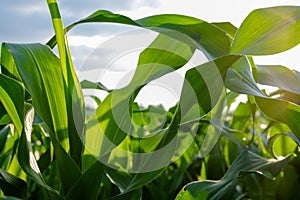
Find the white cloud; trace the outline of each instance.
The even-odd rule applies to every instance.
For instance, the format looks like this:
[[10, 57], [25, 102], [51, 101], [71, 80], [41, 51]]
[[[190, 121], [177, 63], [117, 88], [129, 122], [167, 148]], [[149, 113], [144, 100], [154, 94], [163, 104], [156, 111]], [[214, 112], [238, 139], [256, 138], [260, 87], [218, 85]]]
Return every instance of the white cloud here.
[[92, 48], [96, 48], [97, 47], [102, 43], [108, 39], [110, 37], [96, 36], [89, 37], [73, 35], [68, 37], [68, 41], [70, 46], [74, 46], [76, 47], [80, 46], [84, 46]]
[[16, 11], [16, 12], [21, 14], [22, 15], [31, 15], [45, 13], [49, 13], [48, 8], [48, 7], [42, 4], [43, 5], [36, 4], [38, 5], [28, 5], [20, 7], [21, 6], [15, 7], [12, 9]]

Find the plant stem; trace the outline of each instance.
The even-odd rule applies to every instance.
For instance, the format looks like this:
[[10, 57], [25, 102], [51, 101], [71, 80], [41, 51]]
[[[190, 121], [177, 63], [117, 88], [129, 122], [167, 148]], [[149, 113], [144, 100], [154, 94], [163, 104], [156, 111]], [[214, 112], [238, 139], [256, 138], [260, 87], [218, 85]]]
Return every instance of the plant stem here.
[[67, 41], [64, 32], [64, 28], [61, 17], [57, 2], [56, 0], [47, 0], [47, 2], [50, 12], [52, 19], [53, 26], [55, 33], [56, 38], [58, 47], [59, 55], [61, 63], [63, 75], [67, 86], [68, 86], [68, 82], [67, 63], [69, 63], [73, 67], [72, 60], [69, 55], [70, 55], [68, 51]]

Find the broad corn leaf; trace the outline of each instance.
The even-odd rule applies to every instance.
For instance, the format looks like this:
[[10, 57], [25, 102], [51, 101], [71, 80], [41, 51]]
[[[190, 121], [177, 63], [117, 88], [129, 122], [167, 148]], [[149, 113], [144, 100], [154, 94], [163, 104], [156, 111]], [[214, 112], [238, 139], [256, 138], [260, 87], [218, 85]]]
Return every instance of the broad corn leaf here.
[[36, 111], [41, 119], [45, 122], [52, 132], [56, 134], [56, 136], [65, 148], [68, 149], [68, 121], [65, 98], [64, 99], [65, 93], [63, 79], [59, 59], [47, 47], [40, 44], [6, 44], [6, 47], [13, 58], [20, 76], [23, 82], [31, 95]]
[[236, 34], [231, 48], [231, 53], [235, 54], [252, 55], [267, 55], [279, 53], [287, 50], [295, 46], [300, 43], [300, 6], [279, 6], [277, 7], [262, 8], [252, 11], [246, 18], [243, 22]]
[[21, 78], [16, 67], [14, 60], [12, 56], [7, 48], [5, 43], [2, 43], [1, 48], [1, 73], [2, 73], [14, 79], [21, 81]]
[[[18, 44], [6, 44], [8, 51], [12, 56], [16, 65], [19, 74], [21, 78], [32, 97], [33, 104], [39, 117], [46, 123], [49, 132], [53, 143], [56, 156], [60, 172], [60, 176], [62, 177], [63, 186], [66, 191], [71, 188], [75, 180], [79, 177], [81, 173], [78, 166], [67, 153], [69, 149], [69, 128], [65, 94], [65, 86], [59, 60], [51, 51], [48, 47], [40, 44], [28, 44], [24, 45]], [[72, 133], [77, 135], [77, 132]]]
[[258, 83], [265, 85], [268, 85], [280, 88], [293, 93], [300, 94], [300, 73], [297, 71], [288, 69], [288, 68], [283, 66], [277, 65], [257, 65], [256, 67], [256, 71], [254, 75], [256, 75]]
[[102, 162], [96, 161], [87, 171], [80, 176], [74, 184], [72, 188], [71, 188], [66, 196], [67, 199], [73, 200], [78, 199], [78, 200], [83, 199], [97, 199], [97, 196], [99, 191], [100, 185], [104, 171], [106, 167]]
[[[159, 35], [157, 39], [146, 50], [142, 52], [139, 60], [139, 64], [131, 81], [127, 87], [111, 92], [101, 104], [90, 118], [87, 127], [85, 142], [88, 151], [103, 156], [109, 152], [125, 138], [126, 133], [130, 133], [131, 122], [131, 118], [129, 113], [134, 99], [140, 89], [146, 84], [155, 79], [180, 67], [187, 63], [192, 55], [193, 51], [189, 46], [170, 37], [162, 35]], [[185, 49], [187, 53], [182, 57], [174, 53], [172, 53], [178, 49]], [[155, 47], [157, 43], [161, 43], [161, 49], [156, 49]], [[166, 49], [162, 55], [162, 49]], [[108, 137], [104, 141], [104, 137]], [[109, 139], [112, 143], [110, 143], [107, 139]], [[166, 61], [170, 61], [167, 64]], [[170, 56], [172, 59], [169, 60]]]
[[0, 90], [1, 94], [0, 98], [0, 102], [14, 124], [19, 134], [22, 132], [23, 125], [24, 109], [25, 92], [24, 85], [23, 85], [19, 82], [5, 75], [1, 74], [0, 75]]
[[[184, 35], [189, 37], [193, 39], [197, 45], [195, 46], [199, 46], [206, 56], [214, 58], [224, 55], [228, 54], [230, 49], [230, 39], [227, 34], [215, 26], [204, 21], [199, 19], [187, 16], [171, 14], [160, 15], [152, 16], [136, 20], [133, 20], [125, 16], [119, 14], [115, 14], [111, 12], [103, 10], [99, 10], [89, 16], [70, 25], [66, 28], [66, 32], [70, 30], [77, 25], [81, 24], [90, 23], [104, 22], [117, 23], [142, 27], [162, 33], [168, 35], [177, 39], [177, 40], [191, 44], [189, 40], [186, 40], [186, 37], [181, 37]], [[56, 45], [57, 41], [54, 35], [47, 44], [52, 48]], [[180, 33], [181, 34], [174, 34], [174, 32]], [[171, 29], [173, 32], [169, 32]]]
[[[235, 66], [232, 67], [227, 73], [226, 86], [231, 90], [238, 93], [241, 93], [255, 96], [255, 99], [257, 104], [263, 113], [264, 113], [270, 118], [279, 122], [286, 123], [293, 131], [295, 135], [299, 138], [300, 134], [298, 122], [300, 115], [300, 106], [295, 104], [288, 101], [281, 100], [268, 97], [259, 89], [254, 79], [250, 70], [250, 64], [244, 60], [241, 60], [237, 62]], [[264, 80], [268, 82], [268, 79]], [[275, 83], [273, 79], [273, 85]]]
[[299, 121], [300, 117], [300, 106], [297, 105], [287, 101], [281, 100], [264, 98], [260, 97], [255, 97], [256, 102], [259, 107], [262, 111], [264, 113], [268, 116], [274, 120], [287, 124], [291, 129], [297, 137], [299, 140], [300, 136], [300, 125]]

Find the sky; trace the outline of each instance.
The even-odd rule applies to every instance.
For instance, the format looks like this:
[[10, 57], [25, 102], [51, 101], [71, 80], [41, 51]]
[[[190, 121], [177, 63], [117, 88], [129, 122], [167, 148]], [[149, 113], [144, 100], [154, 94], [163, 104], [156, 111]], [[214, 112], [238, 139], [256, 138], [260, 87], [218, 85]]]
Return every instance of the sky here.
[[[67, 25], [71, 23], [87, 16], [98, 9], [104, 9], [116, 13], [125, 15], [133, 19], [137, 19], [151, 15], [170, 13], [188, 15], [210, 22], [221, 22], [228, 21], [239, 27], [245, 17], [253, 10], [258, 8], [282, 5], [300, 5], [299, 0], [209, 0], [133, 0], [58, 0], [59, 5], [64, 24]], [[141, 43], [137, 50], [127, 53], [120, 57], [112, 63], [112, 70], [107, 70], [98, 78], [110, 87], [120, 87], [129, 81], [137, 61], [138, 54], [143, 46], [145, 47], [156, 37], [153, 33], [141, 31], [136, 28], [114, 24], [91, 24], [77, 27], [68, 34], [68, 39], [76, 70], [79, 71], [86, 65], [89, 59], [89, 66], [93, 60], [95, 65], [102, 61], [92, 59], [94, 50], [100, 46], [108, 46], [113, 43], [117, 46], [115, 38], [119, 35], [129, 41], [138, 39]], [[49, 38], [53, 35], [53, 30], [51, 20], [46, 1], [28, 0], [1, 0], [0, 9], [0, 22], [1, 26], [0, 35], [0, 42], [23, 43], [46, 43]], [[298, 59], [300, 52], [300, 46], [297, 46], [290, 50], [276, 55], [259, 57], [254, 58], [257, 64], [279, 64], [300, 71], [300, 63]], [[140, 96], [147, 95], [151, 100], [151, 90], [146, 88]], [[169, 91], [170, 94], [163, 98], [167, 101], [173, 96], [179, 95], [175, 92]], [[157, 91], [157, 87], [160, 87], [160, 82], [153, 85], [152, 91]], [[133, 35], [137, 34], [136, 38], [127, 38], [128, 35]], [[90, 75], [82, 73], [82, 79]], [[103, 55], [108, 54], [108, 51], [102, 51]], [[132, 67], [124, 67], [126, 64]], [[124, 82], [124, 74], [127, 78]], [[163, 94], [169, 92], [160, 92]]]

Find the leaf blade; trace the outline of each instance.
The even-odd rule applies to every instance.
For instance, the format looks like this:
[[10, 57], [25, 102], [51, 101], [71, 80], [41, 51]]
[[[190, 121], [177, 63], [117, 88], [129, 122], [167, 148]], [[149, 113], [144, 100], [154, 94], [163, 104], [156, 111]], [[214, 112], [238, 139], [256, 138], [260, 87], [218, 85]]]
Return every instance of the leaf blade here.
[[239, 29], [234, 39], [231, 49], [231, 53], [235, 54], [252, 55], [267, 55], [279, 53], [283, 51], [287, 50], [295, 46], [300, 43], [300, 39], [299, 35], [300, 31], [300, 6], [278, 6], [276, 7], [264, 8], [255, 10], [250, 13], [246, 18]]

